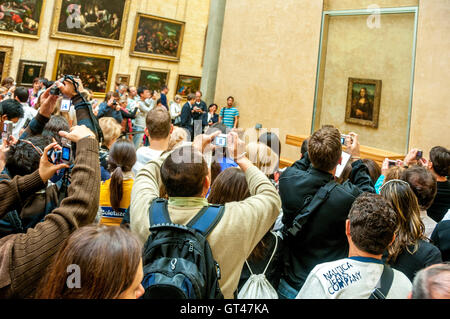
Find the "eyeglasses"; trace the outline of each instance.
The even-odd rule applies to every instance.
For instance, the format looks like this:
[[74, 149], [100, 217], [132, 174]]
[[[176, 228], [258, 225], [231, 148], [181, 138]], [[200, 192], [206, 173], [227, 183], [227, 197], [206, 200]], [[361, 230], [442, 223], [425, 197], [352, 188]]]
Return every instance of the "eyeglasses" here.
[[19, 142], [23, 142], [28, 144], [32, 146], [36, 151], [39, 154], [40, 158], [43, 154], [43, 153], [42, 149], [37, 146], [35, 146], [32, 142], [25, 140], [19, 140]]

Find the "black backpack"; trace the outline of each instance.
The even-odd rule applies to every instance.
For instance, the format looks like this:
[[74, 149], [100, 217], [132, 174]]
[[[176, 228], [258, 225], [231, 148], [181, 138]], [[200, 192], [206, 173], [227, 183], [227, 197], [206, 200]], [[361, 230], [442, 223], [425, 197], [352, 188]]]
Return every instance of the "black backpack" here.
[[205, 207], [186, 225], [172, 224], [167, 207], [167, 201], [163, 199], [155, 199], [149, 208], [150, 228], [151, 233], [144, 247], [143, 259], [144, 271], [144, 277], [142, 284], [145, 290], [143, 299], [224, 299], [218, 284], [221, 276], [219, 265], [214, 259], [209, 245], [206, 238], [223, 216], [224, 207], [215, 205]]

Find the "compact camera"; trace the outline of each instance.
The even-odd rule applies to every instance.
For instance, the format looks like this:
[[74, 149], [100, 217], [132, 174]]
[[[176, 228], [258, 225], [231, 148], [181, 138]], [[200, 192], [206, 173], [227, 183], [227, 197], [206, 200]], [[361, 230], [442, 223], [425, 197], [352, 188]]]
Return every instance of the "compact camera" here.
[[389, 160], [388, 163], [388, 167], [391, 168], [396, 166], [397, 165], [397, 161], [393, 160]]
[[62, 150], [55, 150], [53, 149], [49, 151], [47, 155], [49, 162], [55, 165], [62, 164], [70, 164], [72, 161], [72, 152], [71, 145], [69, 141], [63, 138], [62, 141]]
[[227, 135], [225, 134], [220, 134], [214, 139], [213, 144], [219, 147], [227, 147]]
[[341, 134], [341, 144], [344, 145], [345, 145], [346, 138], [351, 136], [349, 135]]
[[3, 124], [2, 139], [4, 139], [9, 140], [9, 139], [12, 134], [13, 126], [13, 122], [11, 121], [4, 121]]
[[62, 98], [60, 110], [62, 112], [69, 112], [70, 110], [71, 105], [72, 103], [70, 99], [68, 99], [64, 98], [63, 100]]
[[423, 155], [423, 151], [419, 150], [417, 153], [416, 158], [416, 160], [418, 160], [422, 159]]

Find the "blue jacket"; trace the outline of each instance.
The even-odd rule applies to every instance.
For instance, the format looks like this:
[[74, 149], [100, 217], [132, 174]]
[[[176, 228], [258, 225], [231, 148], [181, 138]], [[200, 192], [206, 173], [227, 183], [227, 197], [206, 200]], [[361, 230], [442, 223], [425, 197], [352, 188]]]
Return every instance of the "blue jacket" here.
[[120, 111], [116, 111], [116, 110], [108, 106], [107, 102], [102, 102], [99, 107], [99, 111], [97, 117], [99, 119], [103, 117], [112, 117], [120, 124], [122, 123], [123, 119], [123, 117]]

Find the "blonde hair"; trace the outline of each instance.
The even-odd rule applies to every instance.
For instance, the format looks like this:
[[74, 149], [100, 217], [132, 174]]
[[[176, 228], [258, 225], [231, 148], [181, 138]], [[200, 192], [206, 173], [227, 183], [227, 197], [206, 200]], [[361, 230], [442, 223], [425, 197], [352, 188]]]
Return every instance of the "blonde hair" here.
[[114, 118], [110, 117], [104, 117], [99, 120], [99, 124], [103, 132], [104, 139], [103, 144], [103, 145], [108, 146], [110, 145], [121, 136], [122, 129], [121, 125], [117, 123], [117, 122]]
[[269, 176], [273, 174], [277, 168], [277, 166], [279, 159], [278, 155], [274, 152], [273, 152], [271, 148], [266, 145], [262, 143], [256, 142], [251, 142], [246, 147], [246, 151], [251, 162], [255, 164], [265, 175]]
[[184, 141], [187, 141], [187, 134], [186, 130], [180, 127], [174, 126], [174, 128], [170, 136], [168, 150], [172, 150], [179, 144]]
[[[397, 224], [396, 237], [394, 242], [388, 249], [389, 257], [388, 255], [387, 261], [395, 261], [399, 254], [405, 249], [411, 254], [414, 254], [418, 249], [418, 241], [425, 238], [424, 234], [425, 228], [420, 216], [420, 210], [417, 198], [408, 183], [402, 180], [392, 179], [383, 185], [379, 193], [391, 204], [397, 215]], [[409, 246], [414, 246], [412, 252], [409, 247]]]

